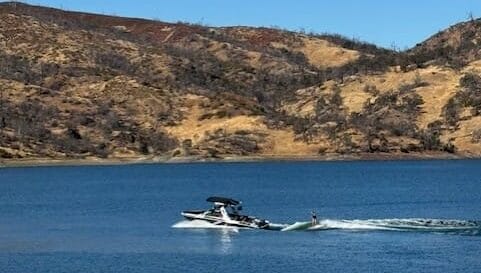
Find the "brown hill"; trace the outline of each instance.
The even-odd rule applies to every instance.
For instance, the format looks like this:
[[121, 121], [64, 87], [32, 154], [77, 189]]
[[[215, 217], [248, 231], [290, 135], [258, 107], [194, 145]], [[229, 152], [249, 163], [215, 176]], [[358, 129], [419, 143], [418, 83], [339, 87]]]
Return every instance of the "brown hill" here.
[[472, 19], [469, 21], [460, 23], [450, 27], [449, 28], [434, 35], [425, 41], [415, 46], [410, 52], [413, 57], [419, 62], [432, 61], [442, 65], [446, 65], [457, 68], [461, 68], [474, 61], [480, 59], [481, 55], [481, 50], [480, 46], [481, 40], [481, 20]]
[[[0, 158], [16, 160], [22, 158], [135, 158], [159, 156], [186, 156], [211, 157], [240, 155], [296, 157], [336, 154], [361, 154], [388, 153], [394, 156], [405, 154], [457, 153], [461, 155], [479, 156], [481, 152], [481, 102], [479, 68], [477, 21], [464, 23], [446, 30], [407, 52], [395, 52], [335, 35], [310, 35], [276, 29], [241, 27], [216, 28], [182, 23], [175, 24], [139, 19], [80, 13], [14, 3], [0, 3]], [[447, 60], [442, 58], [446, 42], [452, 49]]]

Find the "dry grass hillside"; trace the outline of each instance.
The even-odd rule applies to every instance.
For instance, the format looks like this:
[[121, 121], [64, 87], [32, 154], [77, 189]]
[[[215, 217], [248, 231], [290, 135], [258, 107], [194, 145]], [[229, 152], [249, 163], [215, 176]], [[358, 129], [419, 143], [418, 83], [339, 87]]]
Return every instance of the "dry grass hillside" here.
[[16, 3], [0, 3], [0, 160], [43, 159], [151, 158], [156, 156], [205, 158], [233, 156], [298, 157], [308, 156], [388, 154], [394, 156], [409, 154], [419, 156], [437, 154], [457, 154], [461, 156], [481, 156], [481, 63], [480, 52], [481, 22], [476, 20], [454, 26], [405, 52], [395, 52], [340, 36], [297, 33], [278, 29], [239, 27], [216, 28], [180, 23], [175, 24], [139, 19], [70, 12]]

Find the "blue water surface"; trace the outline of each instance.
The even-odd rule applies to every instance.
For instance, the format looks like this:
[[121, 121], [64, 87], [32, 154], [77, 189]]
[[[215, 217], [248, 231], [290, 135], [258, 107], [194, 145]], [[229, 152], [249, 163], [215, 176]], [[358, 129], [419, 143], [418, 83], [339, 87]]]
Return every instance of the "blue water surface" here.
[[481, 272], [481, 235], [452, 232], [442, 232], [339, 229], [305, 232], [288, 232], [253, 230], [228, 230], [176, 229], [171, 226], [182, 220], [180, 210], [208, 208], [205, 198], [211, 195], [229, 196], [243, 200], [245, 213], [263, 217], [277, 223], [292, 223], [298, 221], [309, 221], [311, 211], [315, 210], [321, 220], [327, 219], [335, 221], [377, 219], [452, 219], [462, 221], [481, 220], [481, 160], [439, 161], [294, 162], [173, 164], [16, 168], [0, 168], [0, 272], [231, 272]]

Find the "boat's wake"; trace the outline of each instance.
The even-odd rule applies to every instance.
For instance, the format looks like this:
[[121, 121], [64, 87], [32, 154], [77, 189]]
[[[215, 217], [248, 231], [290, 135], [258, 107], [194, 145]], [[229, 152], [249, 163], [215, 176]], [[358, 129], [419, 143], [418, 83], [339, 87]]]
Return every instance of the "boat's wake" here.
[[284, 227], [281, 231], [310, 231], [329, 230], [336, 229], [341, 230], [364, 231], [373, 231], [377, 230], [382, 231], [426, 232], [450, 233], [472, 235], [481, 235], [481, 222], [476, 221], [456, 220], [432, 219], [380, 219], [358, 220], [344, 220], [322, 219], [317, 225], [313, 225], [309, 222], [300, 222]]
[[[312, 226], [311, 222], [297, 222], [293, 224], [271, 224], [272, 230], [291, 231], [316, 231], [335, 230], [358, 231], [386, 231], [409, 232], [429, 232], [481, 236], [481, 221], [454, 220], [434, 219], [419, 219], [380, 219], [358, 220], [344, 220], [324, 219], [320, 220], [318, 224]], [[237, 227], [221, 226], [210, 223], [200, 220], [189, 221], [185, 220], [177, 223], [171, 227], [175, 228], [200, 229], [238, 229]]]

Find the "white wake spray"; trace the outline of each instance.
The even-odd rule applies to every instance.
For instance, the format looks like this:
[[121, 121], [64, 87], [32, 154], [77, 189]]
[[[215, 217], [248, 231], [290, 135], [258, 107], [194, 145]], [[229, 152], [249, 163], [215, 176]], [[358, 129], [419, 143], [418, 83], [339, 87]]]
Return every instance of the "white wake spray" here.
[[305, 230], [306, 231], [323, 230], [338, 229], [342, 230], [365, 231], [373, 230], [388, 231], [419, 231], [452, 233], [468, 233], [472, 235], [481, 235], [481, 223], [474, 221], [456, 220], [430, 219], [414, 218], [412, 219], [379, 219], [357, 220], [345, 220], [323, 219], [318, 224], [313, 226], [308, 222], [300, 222], [290, 225], [283, 229], [283, 231]]

